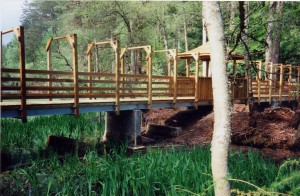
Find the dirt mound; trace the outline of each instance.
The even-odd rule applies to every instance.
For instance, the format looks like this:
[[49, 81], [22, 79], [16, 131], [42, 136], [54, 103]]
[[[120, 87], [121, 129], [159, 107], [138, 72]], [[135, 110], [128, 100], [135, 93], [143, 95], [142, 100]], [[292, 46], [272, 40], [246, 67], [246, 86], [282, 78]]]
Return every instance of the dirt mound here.
[[290, 126], [291, 119], [294, 113], [291, 109], [287, 108], [266, 108], [262, 113], [257, 112], [253, 115], [257, 122], [257, 126], [254, 128], [248, 126], [249, 117], [247, 113], [234, 113], [232, 121], [232, 143], [239, 145], [244, 145], [261, 148], [284, 149], [289, 149], [291, 146], [290, 141], [292, 141], [296, 131], [292, 128]]
[[[257, 122], [257, 127], [250, 127], [249, 125], [248, 107], [241, 104], [235, 104], [232, 110], [232, 137], [231, 135], [232, 145], [244, 151], [251, 149], [255, 149], [261, 151], [267, 156], [280, 160], [290, 157], [300, 157], [300, 150], [294, 146], [295, 136], [298, 131], [290, 127], [290, 123], [295, 112], [288, 108], [283, 107], [277, 108], [268, 108], [261, 112], [256, 112], [254, 116]], [[175, 126], [183, 128], [183, 134], [177, 137], [161, 141], [159, 142], [161, 143], [182, 144], [191, 146], [200, 145], [205, 145], [210, 143], [212, 138], [214, 118], [210, 108], [203, 109], [201, 108], [197, 111], [179, 109], [171, 110], [154, 110], [144, 115], [144, 117], [148, 123], [155, 123], [163, 125]]]

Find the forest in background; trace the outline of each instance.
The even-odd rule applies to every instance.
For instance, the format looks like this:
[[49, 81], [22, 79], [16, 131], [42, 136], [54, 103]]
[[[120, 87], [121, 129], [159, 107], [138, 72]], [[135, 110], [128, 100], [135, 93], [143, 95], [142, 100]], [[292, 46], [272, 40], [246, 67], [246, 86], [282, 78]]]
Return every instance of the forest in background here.
[[[119, 39], [121, 48], [142, 45], [152, 45], [155, 50], [177, 48], [181, 52], [192, 49], [201, 45], [203, 41], [202, 37], [203, 32], [202, 17], [202, 2], [179, 2], [175, 1], [157, 2], [146, 1], [128, 2], [117, 1], [113, 2], [103, 1], [34, 1], [25, 4], [21, 20], [25, 30], [26, 60], [26, 69], [47, 69], [47, 55], [45, 49], [48, 38], [69, 34], [78, 34], [78, 57], [80, 70], [87, 70], [87, 45], [92, 42], [107, 41], [113, 39]], [[268, 47], [268, 37], [271, 35], [279, 41], [279, 59], [274, 61], [285, 64], [299, 65], [300, 57], [298, 50], [300, 46], [300, 19], [298, 15], [300, 11], [300, 4], [296, 2], [284, 2], [281, 7], [272, 7], [272, 2], [245, 2], [246, 10], [241, 10], [240, 2], [221, 2], [221, 9], [225, 30], [227, 46], [241, 53], [245, 53], [240, 37], [247, 39], [251, 60], [265, 60], [265, 52]], [[53, 42], [52, 48], [53, 54], [53, 70], [72, 70], [72, 55], [68, 41]], [[96, 72], [112, 72], [114, 55], [110, 47], [95, 47], [93, 53], [93, 65]], [[3, 67], [18, 68], [18, 49], [17, 40], [15, 38], [3, 48]], [[127, 54], [126, 69], [128, 73], [142, 73], [142, 65], [145, 60], [145, 56], [141, 50], [134, 50]], [[165, 55], [160, 55], [153, 61], [155, 74], [164, 74], [166, 70]], [[185, 62], [180, 62], [178, 71], [180, 75], [185, 74]], [[248, 20], [247, 26], [240, 20]], [[154, 67], [161, 62], [162, 65]]]

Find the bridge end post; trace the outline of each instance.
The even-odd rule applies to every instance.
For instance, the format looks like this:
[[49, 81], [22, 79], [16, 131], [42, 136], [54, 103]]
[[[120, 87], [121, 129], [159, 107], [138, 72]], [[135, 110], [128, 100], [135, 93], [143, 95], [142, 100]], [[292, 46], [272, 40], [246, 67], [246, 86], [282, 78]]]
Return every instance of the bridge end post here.
[[20, 51], [19, 49], [19, 54], [20, 72], [20, 81], [21, 101], [20, 116], [22, 120], [23, 123], [27, 122], [26, 102], [26, 79], [25, 54], [25, 49], [24, 32], [24, 28], [23, 26], [19, 26], [16, 30], [16, 32], [15, 33], [18, 39]]
[[68, 36], [69, 41], [72, 47], [73, 53], [73, 71], [74, 89], [74, 112], [76, 119], [79, 115], [79, 92], [78, 75], [78, 62], [77, 45], [77, 34], [73, 34], [72, 36]]

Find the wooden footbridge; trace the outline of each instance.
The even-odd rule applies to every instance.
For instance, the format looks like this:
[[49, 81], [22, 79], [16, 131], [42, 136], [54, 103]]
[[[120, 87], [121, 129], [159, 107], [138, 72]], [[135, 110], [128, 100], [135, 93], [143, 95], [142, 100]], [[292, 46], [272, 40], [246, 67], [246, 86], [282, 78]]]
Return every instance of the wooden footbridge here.
[[[150, 45], [120, 49], [117, 40], [112, 41], [92, 43], [88, 45], [87, 55], [88, 63], [88, 71], [82, 71], [78, 70], [77, 39], [76, 34], [53, 38], [49, 38], [46, 48], [48, 70], [40, 70], [26, 69], [25, 60], [24, 30], [22, 26], [1, 32], [1, 52], [2, 50], [2, 35], [13, 32], [17, 37], [19, 44], [19, 68], [15, 69], [2, 66], [2, 57], [1, 61], [1, 118], [9, 117], [20, 118], [25, 122], [28, 116], [63, 114], [72, 114], [77, 116], [81, 113], [90, 112], [108, 111], [135, 110], [158, 108], [167, 108], [212, 105], [212, 82], [207, 71], [205, 77], [200, 77], [198, 70], [192, 76], [190, 72], [190, 60], [195, 60], [195, 71], [199, 69], [199, 60], [206, 61], [209, 66], [209, 56], [199, 48], [185, 53], [178, 54], [177, 49], [155, 51]], [[252, 81], [254, 97], [257, 102], [270, 102], [274, 99], [281, 101], [299, 100], [299, 79], [300, 67], [296, 66], [268, 63], [256, 62], [258, 73]], [[72, 48], [73, 63], [71, 71], [57, 71], [52, 69], [51, 54], [51, 43], [55, 40], [67, 39]], [[94, 72], [92, 68], [92, 49], [99, 45], [110, 45], [115, 53], [114, 68], [114, 73], [106, 73]], [[140, 49], [146, 52], [146, 73], [142, 75], [125, 73], [125, 65], [126, 51]], [[232, 57], [233, 63], [233, 76], [230, 81], [232, 100], [246, 102], [248, 95], [247, 77], [237, 77], [235, 73], [237, 60], [242, 58], [237, 55]], [[152, 63], [153, 53], [166, 52], [168, 56], [168, 74], [164, 76], [152, 75]], [[178, 59], [187, 59], [186, 76], [179, 76], [177, 72]]]

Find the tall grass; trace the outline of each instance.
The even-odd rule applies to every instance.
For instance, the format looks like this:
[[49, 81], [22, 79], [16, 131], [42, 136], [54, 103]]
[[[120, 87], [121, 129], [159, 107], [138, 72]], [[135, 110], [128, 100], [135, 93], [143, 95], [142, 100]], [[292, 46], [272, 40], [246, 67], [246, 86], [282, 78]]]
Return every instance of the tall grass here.
[[[211, 174], [210, 151], [208, 147], [199, 147], [192, 149], [183, 148], [166, 152], [162, 150], [151, 150], [144, 154], [137, 153], [127, 158], [125, 151], [125, 146], [120, 150], [112, 150], [104, 156], [99, 156], [96, 149], [89, 152], [81, 159], [74, 155], [67, 155], [61, 160], [54, 152], [50, 152], [47, 159], [40, 157], [31, 159], [31, 165], [20, 169], [15, 169], [6, 181], [2, 180], [5, 192], [0, 185], [0, 194], [9, 195], [23, 194], [28, 195], [190, 195], [194, 193], [202, 195], [213, 195], [213, 186]], [[86, 137], [102, 137], [103, 125], [97, 121], [97, 114], [81, 115], [78, 120], [71, 116], [60, 116], [32, 118], [26, 125], [16, 120], [7, 119], [1, 121], [1, 147], [9, 149], [21, 148], [37, 150], [45, 147], [48, 135], [54, 134], [68, 136], [79, 139]], [[281, 192], [299, 195], [299, 160], [292, 160], [279, 167], [271, 160], [266, 159], [260, 154], [253, 152], [246, 154], [234, 151], [230, 153], [229, 159], [231, 186], [233, 193], [257, 193], [262, 195], [252, 184], [272, 192]]]
[[98, 118], [97, 120], [99, 114], [92, 113], [90, 114], [81, 114], [77, 119], [73, 116], [63, 115], [51, 116], [31, 117], [27, 123], [23, 124], [20, 120], [14, 119], [1, 119], [1, 148], [4, 149], [18, 148], [38, 150], [39, 149], [45, 147], [47, 141], [48, 135], [60, 135], [77, 139], [80, 139], [86, 137], [93, 137], [95, 138], [100, 137], [103, 133], [103, 124], [99, 123]]
[[[159, 150], [151, 150], [145, 154], [135, 154], [130, 157], [126, 157], [125, 150], [121, 150], [121, 153], [117, 153], [117, 150], [113, 150], [109, 155], [99, 156], [96, 152], [92, 151], [86, 154], [82, 160], [70, 155], [66, 156], [63, 161], [59, 160], [55, 154], [50, 155], [50, 161], [41, 160], [35, 160], [31, 166], [27, 168], [13, 171], [14, 181], [17, 182], [16, 190], [34, 193], [65, 195], [190, 195], [187, 191], [204, 195], [213, 195], [213, 191], [210, 161], [210, 152], [209, 148], [199, 147], [192, 150], [186, 149], [173, 150], [166, 152]], [[257, 185], [261, 187], [270, 187], [276, 178], [278, 167], [271, 161], [265, 160], [262, 156], [256, 153], [250, 153], [245, 156], [241, 153], [231, 153], [230, 160], [231, 178], [237, 178]], [[256, 189], [244, 183], [233, 182], [231, 188], [247, 192]]]

